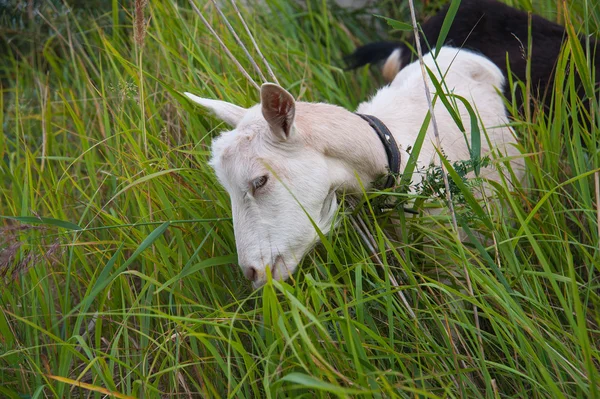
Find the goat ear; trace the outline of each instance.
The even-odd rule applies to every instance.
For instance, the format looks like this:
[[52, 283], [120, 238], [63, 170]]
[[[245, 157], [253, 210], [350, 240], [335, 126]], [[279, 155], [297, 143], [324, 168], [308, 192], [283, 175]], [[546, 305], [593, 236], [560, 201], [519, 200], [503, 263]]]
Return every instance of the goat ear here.
[[220, 119], [232, 127], [236, 127], [247, 111], [246, 109], [224, 101], [207, 99], [199, 97], [188, 92], [183, 93], [192, 101], [208, 109], [216, 115]]
[[272, 131], [279, 139], [284, 140], [288, 139], [291, 133], [295, 115], [295, 101], [292, 95], [280, 86], [270, 83], [266, 83], [261, 86], [261, 104], [263, 116], [270, 126]]

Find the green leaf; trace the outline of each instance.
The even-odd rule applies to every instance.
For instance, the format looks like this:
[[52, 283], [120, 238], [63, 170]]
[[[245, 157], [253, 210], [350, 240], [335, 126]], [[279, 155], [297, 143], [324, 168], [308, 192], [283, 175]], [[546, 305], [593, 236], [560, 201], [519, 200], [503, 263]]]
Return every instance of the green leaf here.
[[[22, 396], [15, 391], [6, 387], [4, 387], [0, 386], [0, 394], [1, 394], [7, 399], [22, 399]], [[23, 397], [25, 397], [25, 398], [29, 397], [29, 395]]]
[[305, 374], [297, 372], [293, 372], [283, 377], [280, 381], [284, 381], [297, 384], [307, 388], [339, 394], [366, 394], [372, 392], [368, 390], [356, 389], [342, 387], [326, 382]]
[[464, 197], [466, 201], [470, 206], [472, 211], [476, 214], [487, 227], [492, 230], [493, 228], [492, 224], [488, 216], [478, 202], [469, 188], [465, 184], [460, 176], [452, 166], [441, 152], [437, 150], [439, 156], [448, 174], [460, 190]]
[[175, 282], [180, 280], [201, 270], [206, 268], [211, 267], [227, 264], [235, 263], [237, 258], [236, 254], [231, 254], [208, 259], [206, 259], [198, 263], [184, 267], [180, 273], [170, 279], [162, 285], [156, 290], [155, 294], [157, 294]]
[[461, 0], [452, 0], [452, 1], [449, 7], [443, 23], [436, 43], [435, 56], [437, 57], [444, 43], [448, 33], [451, 28], [453, 22], [461, 2]]
[[409, 184], [417, 164], [424, 140], [427, 135], [427, 131], [431, 120], [431, 113], [428, 111], [422, 125], [420, 129], [417, 137], [411, 149], [409, 158], [407, 162], [406, 166], [402, 172], [402, 176], [399, 183], [400, 187], [404, 187], [405, 185]]
[[13, 220], [18, 221], [23, 223], [34, 224], [39, 224], [57, 227], [64, 228], [70, 230], [83, 230], [80, 226], [71, 222], [61, 220], [52, 218], [41, 217], [25, 216], [18, 217], [10, 216], [4, 216], [0, 215], [0, 218]]
[[[10, 347], [14, 341], [14, 336], [10, 329], [6, 316], [3, 311], [0, 311], [0, 344]], [[4, 308], [0, 308], [1, 310]]]
[[86, 312], [89, 307], [98, 294], [107, 286], [141, 254], [145, 250], [164, 233], [169, 226], [171, 222], [165, 222], [155, 229], [151, 234], [146, 237], [130, 257], [111, 274], [111, 270], [116, 262], [118, 256], [122, 250], [123, 244], [119, 247], [115, 253], [107, 263], [97, 279], [93, 287], [80, 303], [74, 307], [70, 313], [73, 314], [77, 309], [82, 308], [82, 312]]
[[460, 220], [461, 227], [465, 232], [471, 242], [476, 248], [488, 265], [491, 268], [498, 279], [509, 293], [514, 293], [508, 282], [494, 261], [477, 238], [473, 233], [467, 224], [464, 220]]
[[385, 20], [392, 29], [403, 31], [409, 31], [413, 30], [413, 26], [411, 24], [402, 22], [389, 18], [379, 15], [374, 15], [377, 17]]
[[172, 169], [159, 171], [142, 177], [132, 182], [127, 185], [113, 196], [108, 202], [111, 202], [117, 197], [132, 187], [161, 176], [164, 175], [183, 170], [186, 170], [183, 168], [174, 168]]

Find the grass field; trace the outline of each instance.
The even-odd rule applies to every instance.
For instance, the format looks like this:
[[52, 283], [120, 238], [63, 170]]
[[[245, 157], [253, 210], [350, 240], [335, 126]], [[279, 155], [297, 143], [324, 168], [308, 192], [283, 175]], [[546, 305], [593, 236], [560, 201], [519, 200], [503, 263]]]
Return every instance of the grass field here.
[[[52, 0], [24, 23], [9, 18], [19, 33], [10, 40], [27, 50], [6, 52], [1, 62], [0, 157], [0, 398], [198, 398], [327, 397], [600, 398], [600, 271], [598, 178], [600, 153], [597, 104], [578, 104], [573, 79], [564, 77], [566, 69], [590, 76], [584, 50], [572, 39], [561, 61], [551, 111], [521, 115], [509, 104], [527, 168], [526, 182], [514, 189], [506, 182], [495, 187], [502, 207], [470, 202], [468, 185], [459, 187], [465, 200], [456, 204], [459, 221], [477, 233], [469, 243], [460, 243], [447, 216], [413, 215], [398, 211], [375, 216], [367, 204], [355, 212], [367, 231], [368, 246], [347, 217], [305, 260], [291, 282], [271, 282], [255, 292], [237, 267], [228, 196], [207, 165], [211, 138], [226, 127], [179, 94], [187, 91], [248, 106], [258, 102], [258, 92], [231, 63], [185, 1], [151, 1], [144, 11], [146, 24], [134, 37], [134, 7], [115, 0], [95, 9], [71, 10]], [[240, 10], [281, 84], [300, 100], [329, 102], [352, 109], [382, 85], [377, 69], [343, 73], [340, 59], [357, 45], [386, 35], [385, 26], [364, 11], [348, 12], [316, 0], [301, 8], [287, 0], [267, 0], [264, 5]], [[564, 24], [569, 20], [575, 32], [598, 33], [600, 24], [600, 6], [596, 0], [544, 1], [511, 0], [511, 4]], [[209, 2], [197, 2], [218, 33], [255, 80], [261, 81]], [[226, 1], [223, 10], [254, 56], [258, 58], [234, 10]], [[385, 14], [408, 22], [407, 2], [383, 3]], [[400, 238], [387, 226], [395, 218], [402, 230]], [[419, 11], [432, 13], [436, 5], [432, 0]], [[465, 269], [473, 286], [473, 294], [467, 293]]]

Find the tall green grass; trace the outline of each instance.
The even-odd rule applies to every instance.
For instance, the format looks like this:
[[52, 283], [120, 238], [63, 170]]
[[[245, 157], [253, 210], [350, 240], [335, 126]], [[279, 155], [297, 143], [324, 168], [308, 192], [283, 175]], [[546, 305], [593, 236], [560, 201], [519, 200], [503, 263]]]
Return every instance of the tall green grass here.
[[[474, 206], [468, 201], [456, 204], [459, 220], [473, 232], [469, 241], [460, 243], [446, 216], [413, 215], [398, 211], [376, 216], [369, 203], [354, 211], [360, 218], [342, 217], [340, 224], [306, 260], [290, 283], [272, 282], [255, 292], [237, 268], [228, 194], [219, 186], [207, 164], [210, 141], [224, 126], [180, 96], [183, 90], [248, 106], [258, 102], [258, 93], [234, 67], [185, 2], [151, 2], [145, 11], [148, 23], [143, 46], [132, 39], [133, 8], [121, 8], [116, 0], [108, 13], [92, 18], [63, 13], [52, 19], [52, 33], [36, 44], [37, 53], [4, 59], [0, 119], [4, 133], [0, 137], [0, 285], [0, 396], [9, 398], [130, 397], [142, 398], [193, 397], [545, 397], [600, 398], [600, 263], [595, 175], [600, 169], [598, 117], [591, 125], [583, 120], [590, 104], [578, 104], [574, 80], [563, 72], [589, 73], [583, 50], [571, 39], [560, 64], [552, 109], [524, 117], [509, 103], [527, 169], [526, 182], [514, 189], [507, 181], [496, 187], [500, 202]], [[265, 5], [241, 11], [282, 84], [301, 100], [330, 102], [352, 109], [382, 84], [367, 68], [351, 75], [339, 69], [341, 55], [378, 35], [373, 18], [312, 0], [305, 8], [283, 0], [268, 0]], [[569, 5], [573, 32], [597, 32], [600, 12], [590, 1], [578, 0]], [[248, 71], [253, 70], [210, 4], [198, 4], [222, 38]], [[555, 1], [529, 2], [511, 1], [513, 5], [564, 21]], [[466, 294], [463, 266], [468, 270], [475, 295]], [[404, 5], [388, 12], [408, 22]], [[236, 13], [224, 6], [228, 18], [237, 29]], [[352, 223], [365, 223], [366, 241]], [[472, 304], [477, 306], [481, 329], [476, 328]]]

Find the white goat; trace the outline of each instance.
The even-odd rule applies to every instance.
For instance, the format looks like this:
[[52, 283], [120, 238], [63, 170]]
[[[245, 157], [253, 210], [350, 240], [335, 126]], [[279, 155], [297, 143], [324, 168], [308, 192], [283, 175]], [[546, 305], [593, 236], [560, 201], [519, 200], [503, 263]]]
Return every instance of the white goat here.
[[[271, 268], [273, 279], [287, 279], [295, 270], [300, 260], [318, 240], [312, 220], [324, 234], [330, 230], [337, 207], [336, 192], [360, 193], [359, 178], [366, 187], [388, 171], [388, 163], [382, 142], [369, 124], [359, 116], [338, 106], [321, 103], [296, 102], [286, 90], [269, 82], [261, 87], [261, 104], [245, 109], [226, 102], [201, 98], [189, 93], [184, 93], [193, 101], [209, 109], [235, 129], [223, 133], [213, 141], [211, 163], [219, 180], [230, 195], [239, 263], [245, 275], [257, 288], [266, 282], [266, 267]], [[451, 92], [466, 98], [474, 104], [491, 143], [505, 155], [514, 156], [519, 154], [514, 144], [516, 140], [511, 129], [506, 127], [507, 119], [503, 101], [496, 89], [502, 90], [504, 79], [501, 71], [489, 60], [471, 52], [443, 46], [435, 61], [431, 53], [425, 56], [425, 62], [440, 81], [443, 73], [445, 84]], [[419, 63], [415, 62], [402, 70], [390, 85], [379, 90], [371, 100], [359, 106], [357, 112], [380, 118], [393, 135], [401, 153], [401, 172], [409, 157], [405, 150], [414, 144], [428, 110]], [[435, 111], [443, 148], [449, 161], [466, 160], [470, 157], [465, 136], [456, 125], [443, 105], [438, 100]], [[418, 158], [418, 166], [425, 167], [432, 162], [436, 153], [431, 126]], [[483, 176], [495, 180], [499, 178], [498, 165], [494, 164], [482, 171]], [[469, 126], [469, 114], [460, 102], [458, 107], [465, 126]], [[482, 156], [492, 151], [482, 137]], [[517, 179], [523, 175], [521, 169], [516, 168]]]

